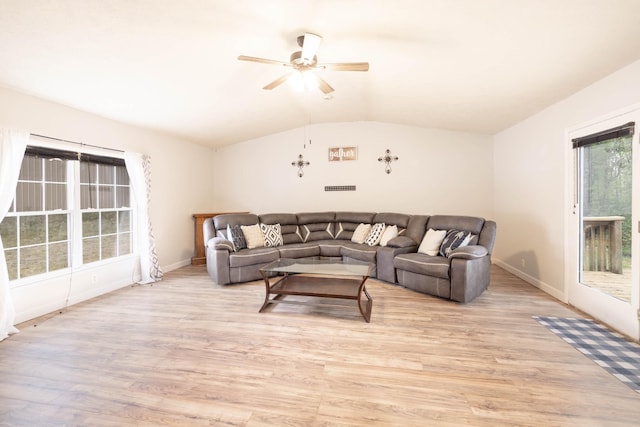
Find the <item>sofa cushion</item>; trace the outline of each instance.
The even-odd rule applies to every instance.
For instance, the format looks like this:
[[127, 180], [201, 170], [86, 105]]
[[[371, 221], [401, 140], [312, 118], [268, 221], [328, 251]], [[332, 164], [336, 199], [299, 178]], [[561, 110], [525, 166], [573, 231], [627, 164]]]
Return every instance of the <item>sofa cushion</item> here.
[[449, 261], [447, 258], [439, 256], [431, 256], [419, 253], [398, 254], [394, 259], [393, 263], [397, 270], [409, 271], [415, 273], [447, 279], [449, 279]]
[[406, 229], [409, 223], [410, 215], [406, 214], [398, 213], [377, 213], [371, 221], [373, 223], [384, 223], [388, 226], [389, 225], [396, 225], [400, 229]]
[[427, 227], [440, 230], [450, 230], [454, 229], [458, 230], [467, 231], [477, 235], [481, 232], [484, 224], [484, 219], [477, 217], [446, 215], [435, 215], [428, 218]]
[[425, 234], [422, 240], [418, 249], [418, 253], [434, 256], [438, 255], [443, 241], [446, 236], [447, 230], [435, 230], [430, 228]]
[[264, 247], [275, 247], [283, 245], [283, 237], [282, 237], [280, 224], [265, 224], [261, 223], [260, 228], [263, 234], [264, 242]]
[[376, 263], [376, 257], [377, 247], [373, 247], [365, 244], [345, 243], [340, 250], [340, 254], [344, 257], [371, 263]]
[[231, 241], [233, 245], [235, 251], [247, 248], [246, 240], [245, 240], [243, 232], [240, 225], [227, 225], [227, 239]]
[[321, 257], [341, 257], [341, 248], [346, 242], [338, 240], [324, 240], [315, 242], [319, 247]]
[[405, 231], [402, 235], [412, 238], [416, 242], [420, 243], [427, 230], [427, 223], [430, 216], [420, 215], [412, 215], [409, 220], [409, 222]]
[[[345, 240], [350, 241], [354, 231], [360, 223], [369, 224], [374, 223], [373, 219], [376, 213], [364, 212], [335, 212], [335, 239]], [[376, 221], [380, 223], [385, 221]]]
[[297, 216], [301, 236], [304, 242], [307, 242], [334, 238], [334, 212], [319, 212], [317, 213], [298, 213]]
[[226, 230], [228, 225], [251, 225], [259, 223], [259, 219], [257, 215], [248, 213], [246, 214], [223, 214], [213, 217], [214, 226], [216, 230]]
[[367, 236], [364, 243], [370, 246], [375, 246], [379, 244], [386, 226], [384, 223], [377, 223], [372, 226], [370, 231]]
[[272, 261], [277, 260], [280, 256], [278, 248], [266, 248], [249, 249], [245, 249], [241, 251], [232, 253], [229, 254], [229, 267], [241, 267], [259, 264], [266, 264]]
[[292, 259], [300, 258], [315, 257], [320, 255], [320, 247], [315, 242], [311, 243], [291, 244], [279, 247], [280, 258], [294, 258]]
[[251, 249], [265, 246], [264, 241], [264, 237], [259, 224], [246, 226], [242, 225], [241, 227], [248, 249]]
[[387, 244], [388, 247], [399, 248], [409, 248], [413, 246], [417, 247], [418, 245], [412, 238], [405, 236], [398, 236], [389, 240]]

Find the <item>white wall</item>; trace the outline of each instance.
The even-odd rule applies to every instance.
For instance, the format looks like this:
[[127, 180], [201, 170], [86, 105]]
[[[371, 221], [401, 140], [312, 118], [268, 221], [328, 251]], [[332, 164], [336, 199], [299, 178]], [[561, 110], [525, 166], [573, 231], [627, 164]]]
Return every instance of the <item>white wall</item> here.
[[[219, 211], [250, 211], [255, 213], [320, 211], [327, 210], [384, 211], [427, 214], [463, 214], [493, 218], [492, 139], [488, 136], [373, 122], [348, 122], [311, 125], [221, 148], [214, 155], [214, 181], [227, 184], [216, 186], [215, 205]], [[354, 161], [328, 162], [328, 147], [358, 146], [358, 159]], [[392, 174], [384, 173], [384, 164], [376, 160], [388, 149], [400, 159], [392, 163]], [[304, 169], [304, 175], [301, 179], [290, 162], [296, 161], [299, 153], [312, 164]], [[356, 192], [324, 192], [326, 185], [356, 185]]]
[[[161, 266], [166, 271], [188, 264], [194, 253], [194, 224], [191, 214], [199, 212], [207, 212], [213, 209], [211, 197], [213, 190], [211, 167], [213, 151], [185, 140], [127, 125], [9, 90], [0, 88], [0, 127], [19, 128], [34, 133], [111, 148], [145, 153], [151, 155], [152, 175], [152, 191], [150, 207], [150, 215], [156, 240], [156, 247]], [[18, 322], [60, 308], [66, 298], [66, 292], [71, 287], [73, 294], [69, 301], [75, 302], [118, 287], [125, 286], [132, 282], [132, 267], [134, 263], [131, 259], [123, 264], [117, 263], [94, 271], [75, 274], [72, 280], [68, 277], [46, 282], [33, 282], [13, 290]], [[56, 283], [62, 287], [56, 290]]]
[[494, 170], [495, 216], [498, 226], [499, 243], [496, 247], [493, 258], [496, 263], [543, 289], [561, 300], [565, 299], [564, 264], [566, 210], [571, 202], [567, 189], [566, 168], [571, 166], [566, 133], [571, 127], [606, 116], [616, 111], [640, 102], [640, 60], [510, 128], [494, 136]]

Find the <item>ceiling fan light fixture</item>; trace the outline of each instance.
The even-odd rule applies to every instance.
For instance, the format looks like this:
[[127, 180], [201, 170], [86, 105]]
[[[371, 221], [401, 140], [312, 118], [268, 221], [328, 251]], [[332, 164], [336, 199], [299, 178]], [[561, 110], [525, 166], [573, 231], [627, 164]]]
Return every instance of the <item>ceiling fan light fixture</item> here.
[[306, 70], [302, 71], [296, 71], [292, 73], [289, 77], [288, 81], [296, 91], [302, 92], [306, 90], [310, 91], [318, 88], [319, 83], [316, 77], [312, 72], [313, 71]]
[[305, 35], [297, 37], [297, 43], [302, 49], [291, 54], [289, 63], [264, 58], [242, 55], [238, 56], [238, 60], [279, 65], [290, 68], [291, 71], [281, 76], [262, 88], [266, 90], [271, 90], [288, 81], [299, 91], [310, 90], [317, 88], [329, 99], [328, 95], [334, 91], [334, 88], [325, 80], [312, 71], [316, 69], [322, 69], [338, 71], [368, 71], [370, 65], [366, 62], [340, 63], [330, 63], [318, 64], [318, 59], [316, 53], [322, 38], [314, 33], [305, 33]]

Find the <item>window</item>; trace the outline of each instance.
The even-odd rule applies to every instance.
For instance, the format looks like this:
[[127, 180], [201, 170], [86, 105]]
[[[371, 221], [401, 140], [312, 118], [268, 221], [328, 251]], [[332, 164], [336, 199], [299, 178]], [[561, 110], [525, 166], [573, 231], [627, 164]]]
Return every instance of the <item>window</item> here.
[[[76, 153], [56, 157], [59, 153], [49, 150], [44, 154], [29, 146], [23, 161], [14, 199], [9, 211], [0, 226], [10, 280], [15, 280], [89, 263], [125, 255], [132, 253], [132, 221], [133, 211], [131, 206], [129, 177], [122, 160], [112, 159], [106, 163], [94, 156], [98, 161], [78, 161]], [[73, 232], [75, 223], [81, 224], [77, 233]]]
[[132, 239], [131, 226], [131, 211], [129, 178], [125, 167], [85, 162], [80, 162], [80, 185], [82, 221], [82, 255], [83, 263], [88, 263], [131, 253], [131, 243]]

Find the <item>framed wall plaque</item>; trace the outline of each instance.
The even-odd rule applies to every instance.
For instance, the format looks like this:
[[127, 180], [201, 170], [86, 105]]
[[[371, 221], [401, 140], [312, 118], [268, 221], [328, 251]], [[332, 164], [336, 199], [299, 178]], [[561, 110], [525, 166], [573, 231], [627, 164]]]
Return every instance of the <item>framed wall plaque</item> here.
[[330, 162], [337, 161], [344, 161], [357, 160], [357, 146], [350, 146], [348, 147], [332, 147], [328, 148], [328, 159]]

